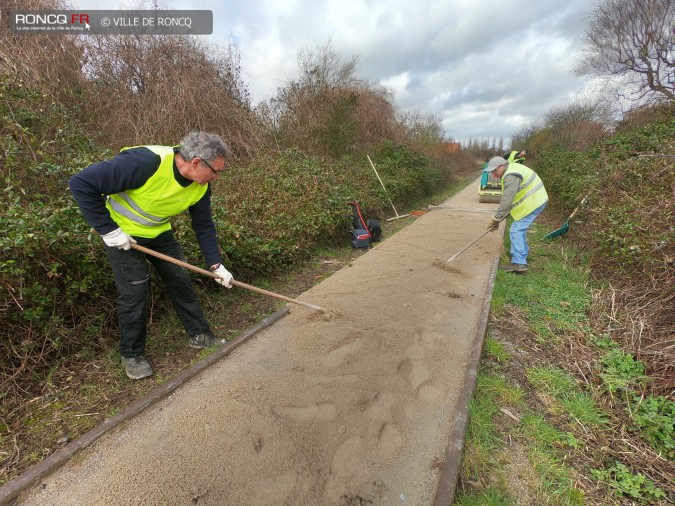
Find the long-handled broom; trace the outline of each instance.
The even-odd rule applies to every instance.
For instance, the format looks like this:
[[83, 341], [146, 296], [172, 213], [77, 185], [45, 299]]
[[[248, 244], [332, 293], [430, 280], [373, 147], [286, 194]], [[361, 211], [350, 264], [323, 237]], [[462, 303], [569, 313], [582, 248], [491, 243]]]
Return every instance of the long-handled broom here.
[[396, 216], [391, 218], [387, 219], [387, 221], [392, 221], [398, 219], [404, 218], [410, 216], [410, 214], [399, 215], [384, 185], [382, 180], [379, 175], [372, 161], [368, 154], [367, 157], [386, 195], [394, 211]]

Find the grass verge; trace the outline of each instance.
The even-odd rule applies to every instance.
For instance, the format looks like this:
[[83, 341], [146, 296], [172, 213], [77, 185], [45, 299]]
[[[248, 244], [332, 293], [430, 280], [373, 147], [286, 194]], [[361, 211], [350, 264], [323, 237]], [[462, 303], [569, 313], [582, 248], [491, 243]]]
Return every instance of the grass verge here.
[[[643, 364], [592, 323], [605, 320], [592, 313], [605, 306], [597, 301], [598, 291], [589, 277], [588, 259], [565, 239], [547, 243], [540, 241], [551, 226], [535, 224], [530, 237], [530, 271], [525, 275], [499, 272], [493, 296], [491, 316], [475, 393], [470, 406], [470, 417], [460, 479], [454, 504], [458, 506], [539, 505], [663, 505], [675, 503], [675, 471], [672, 446], [675, 411], [672, 398], [651, 395], [647, 389], [650, 381]], [[504, 395], [506, 390], [519, 395]]]

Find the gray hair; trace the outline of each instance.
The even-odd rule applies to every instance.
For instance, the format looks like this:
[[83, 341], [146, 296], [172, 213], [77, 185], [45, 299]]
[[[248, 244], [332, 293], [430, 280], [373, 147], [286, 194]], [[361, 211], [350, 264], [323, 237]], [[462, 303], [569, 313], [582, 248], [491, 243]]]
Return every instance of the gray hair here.
[[219, 135], [207, 132], [193, 131], [184, 136], [181, 140], [179, 152], [183, 159], [188, 161], [192, 160], [196, 157], [207, 160], [212, 160], [215, 158], [222, 157], [227, 160], [232, 156], [232, 151]]

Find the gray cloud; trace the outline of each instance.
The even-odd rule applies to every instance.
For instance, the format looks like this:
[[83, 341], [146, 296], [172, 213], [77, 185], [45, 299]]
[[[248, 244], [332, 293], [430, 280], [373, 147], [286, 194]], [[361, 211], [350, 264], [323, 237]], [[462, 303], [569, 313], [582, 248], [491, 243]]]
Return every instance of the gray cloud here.
[[[357, 54], [360, 60], [359, 76], [391, 87], [397, 106], [400, 110], [414, 109], [441, 117], [448, 136], [457, 139], [496, 137], [509, 138], [527, 123], [539, 120], [554, 106], [566, 103], [586, 84], [572, 73], [587, 14], [592, 5], [588, 0], [571, 0], [561, 3], [557, 0], [428, 0], [415, 3], [399, 0], [165, 0], [168, 8], [212, 9], [214, 13], [214, 42], [227, 43], [234, 41], [240, 48], [245, 79], [255, 102], [270, 98], [279, 87], [297, 75], [297, 52], [326, 44], [330, 37], [332, 48], [346, 60]], [[122, 4], [116, 0], [80, 0], [81, 7], [116, 8]]]

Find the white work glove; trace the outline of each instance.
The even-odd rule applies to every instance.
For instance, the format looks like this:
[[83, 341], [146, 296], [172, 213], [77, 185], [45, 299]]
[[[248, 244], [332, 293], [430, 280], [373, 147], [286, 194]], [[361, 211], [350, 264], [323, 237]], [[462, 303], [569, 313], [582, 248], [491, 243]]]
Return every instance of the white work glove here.
[[102, 238], [107, 246], [111, 247], [115, 247], [119, 249], [126, 250], [131, 249], [131, 243], [137, 243], [137, 241], [135, 240], [120, 228], [118, 228], [102, 236]]
[[232, 288], [231, 282], [233, 278], [232, 274], [227, 270], [226, 270], [222, 264], [212, 271], [222, 279], [215, 279], [216, 282], [228, 288]]

